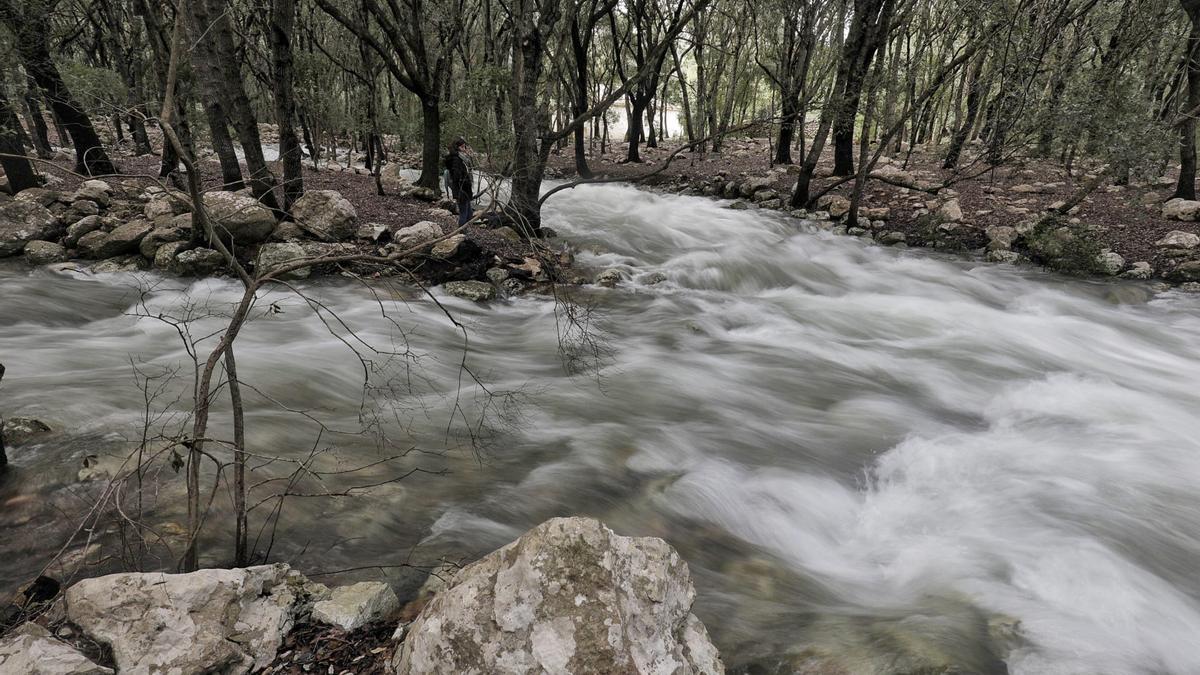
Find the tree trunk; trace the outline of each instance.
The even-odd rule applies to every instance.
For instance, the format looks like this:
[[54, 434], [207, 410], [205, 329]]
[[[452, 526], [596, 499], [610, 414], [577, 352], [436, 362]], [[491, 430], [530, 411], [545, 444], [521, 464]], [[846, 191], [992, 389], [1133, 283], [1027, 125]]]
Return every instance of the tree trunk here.
[[1186, 72], [1187, 94], [1184, 110], [1186, 116], [1179, 126], [1180, 138], [1180, 154], [1181, 166], [1179, 178], [1173, 197], [1189, 200], [1196, 200], [1196, 190], [1195, 186], [1197, 167], [1196, 132], [1196, 122], [1194, 110], [1200, 106], [1200, 0], [1181, 0], [1184, 9], [1188, 14], [1191, 24], [1188, 40], [1188, 56]]
[[270, 36], [272, 62], [272, 73], [276, 118], [279, 136], [279, 155], [283, 170], [283, 210], [290, 214], [293, 203], [304, 193], [302, 171], [302, 155], [294, 124], [296, 107], [293, 83], [294, 71], [291, 42], [295, 13], [295, 0], [272, 0]]
[[39, 184], [30, 162], [25, 156], [25, 150], [19, 135], [21, 128], [16, 113], [10, 105], [2, 89], [0, 89], [0, 154], [0, 164], [6, 175], [11, 193], [15, 194], [25, 189], [38, 186]]
[[48, 135], [48, 131], [37, 96], [36, 85], [31, 78], [27, 78], [28, 85], [23, 96], [26, 111], [29, 121], [31, 139], [38, 157], [42, 159], [49, 159], [54, 156]]
[[643, 133], [643, 122], [645, 110], [645, 105], [641, 100], [635, 99], [630, 101], [631, 108], [628, 114], [628, 146], [626, 162], [638, 163], [642, 161], [639, 151], [639, 146]]
[[423, 131], [422, 156], [422, 170], [416, 185], [432, 189], [437, 192], [439, 188], [440, 160], [442, 154], [440, 102], [436, 96], [429, 96], [421, 100]]

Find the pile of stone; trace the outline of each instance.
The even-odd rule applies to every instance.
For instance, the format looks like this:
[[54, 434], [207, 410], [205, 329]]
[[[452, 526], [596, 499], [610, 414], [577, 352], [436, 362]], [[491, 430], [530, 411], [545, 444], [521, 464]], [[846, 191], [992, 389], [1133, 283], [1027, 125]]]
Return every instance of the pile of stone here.
[[[620, 537], [596, 520], [564, 517], [543, 523], [514, 542], [430, 586], [438, 590], [411, 623], [403, 621], [401, 603], [386, 582], [362, 582], [332, 589], [310, 580], [283, 564], [236, 569], [209, 569], [188, 574], [128, 573], [88, 579], [73, 585], [39, 622], [21, 624], [0, 640], [0, 672], [101, 674], [186, 673], [200, 672], [247, 673], [270, 667], [290, 630], [300, 623], [323, 623], [350, 632], [381, 624], [394, 625], [391, 673], [638, 673], [721, 674], [725, 670], [703, 624], [691, 611], [695, 595], [686, 563], [662, 539]], [[77, 645], [103, 646], [86, 654]]]

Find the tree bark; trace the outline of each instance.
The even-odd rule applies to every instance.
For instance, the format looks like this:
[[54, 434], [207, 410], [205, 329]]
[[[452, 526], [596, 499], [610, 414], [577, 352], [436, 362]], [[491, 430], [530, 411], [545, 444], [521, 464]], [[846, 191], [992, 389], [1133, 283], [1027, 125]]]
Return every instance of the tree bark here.
[[1195, 186], [1197, 167], [1196, 132], [1196, 119], [1194, 111], [1200, 106], [1200, 0], [1181, 0], [1181, 4], [1188, 15], [1191, 23], [1188, 39], [1187, 51], [1188, 55], [1186, 71], [1187, 93], [1184, 109], [1186, 116], [1179, 126], [1181, 167], [1178, 181], [1173, 197], [1191, 200], [1196, 200], [1196, 190]]
[[36, 86], [31, 77], [27, 79], [28, 85], [24, 92], [23, 98], [27, 115], [29, 122], [31, 139], [38, 157], [42, 159], [49, 159], [54, 156], [48, 135], [48, 128], [45, 122], [37, 95]]
[[283, 211], [290, 213], [293, 204], [304, 192], [302, 170], [302, 154], [299, 140], [295, 131], [295, 113], [294, 70], [291, 41], [295, 15], [295, 0], [273, 0], [271, 11], [271, 28], [270, 33], [272, 60], [272, 73], [276, 119], [279, 131], [279, 154], [283, 169]]
[[16, 113], [10, 105], [2, 89], [0, 89], [0, 154], [0, 163], [6, 175], [11, 193], [15, 194], [25, 189], [38, 186], [39, 184], [30, 162], [25, 156], [25, 150], [18, 133], [21, 129]]

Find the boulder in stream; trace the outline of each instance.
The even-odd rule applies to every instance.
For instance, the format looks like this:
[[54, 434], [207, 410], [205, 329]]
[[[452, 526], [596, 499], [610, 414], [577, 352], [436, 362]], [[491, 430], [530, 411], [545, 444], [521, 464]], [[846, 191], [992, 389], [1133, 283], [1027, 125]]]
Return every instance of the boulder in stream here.
[[504, 674], [545, 672], [565, 674], [600, 673], [671, 673], [675, 675], [724, 673], [724, 668], [703, 624], [691, 611], [695, 595], [686, 563], [663, 539], [618, 536], [597, 520], [582, 518], [556, 518], [541, 524], [514, 542], [459, 571], [445, 589], [436, 595], [415, 621], [392, 662], [394, 672], [402, 675], [475, 673]]

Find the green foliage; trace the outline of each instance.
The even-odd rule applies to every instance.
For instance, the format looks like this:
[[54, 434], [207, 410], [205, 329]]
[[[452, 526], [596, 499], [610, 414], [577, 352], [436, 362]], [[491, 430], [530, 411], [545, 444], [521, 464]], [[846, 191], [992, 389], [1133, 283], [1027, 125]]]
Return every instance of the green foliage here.
[[126, 95], [126, 88], [118, 74], [112, 70], [94, 67], [73, 60], [59, 63], [58, 67], [63, 80], [74, 97], [86, 110], [99, 114], [109, 114], [125, 107]]

